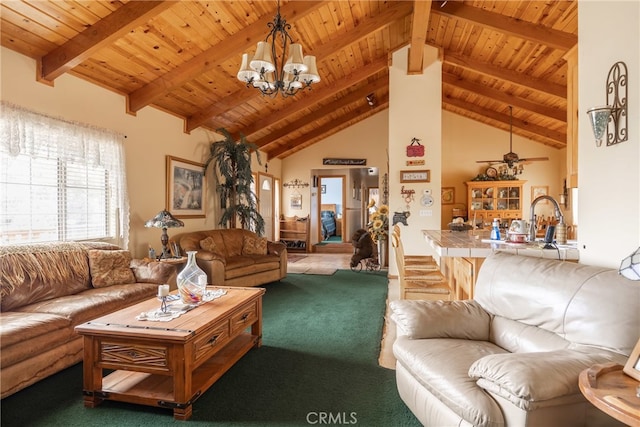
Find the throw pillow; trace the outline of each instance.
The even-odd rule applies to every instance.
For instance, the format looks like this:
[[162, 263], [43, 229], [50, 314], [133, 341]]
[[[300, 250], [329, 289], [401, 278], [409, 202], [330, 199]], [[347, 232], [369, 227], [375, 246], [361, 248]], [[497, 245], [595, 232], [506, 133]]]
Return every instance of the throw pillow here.
[[267, 239], [263, 237], [258, 237], [244, 236], [243, 241], [243, 247], [242, 251], [243, 255], [267, 255]]
[[132, 258], [130, 252], [126, 250], [88, 250], [89, 264], [93, 288], [100, 288], [115, 285], [136, 283], [135, 277], [130, 267]]
[[216, 244], [213, 238], [213, 237], [210, 236], [200, 241], [200, 247], [204, 250], [212, 253], [220, 257], [224, 258], [224, 255], [221, 250]]

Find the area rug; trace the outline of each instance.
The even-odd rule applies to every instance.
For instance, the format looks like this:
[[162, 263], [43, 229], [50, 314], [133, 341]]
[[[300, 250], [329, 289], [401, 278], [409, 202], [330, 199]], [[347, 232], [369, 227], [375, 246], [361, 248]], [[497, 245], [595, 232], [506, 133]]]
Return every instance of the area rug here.
[[336, 273], [337, 269], [333, 268], [310, 267], [309, 269], [304, 272], [304, 274], [311, 275], [323, 275], [328, 276], [332, 275]]
[[[332, 418], [332, 425], [351, 424], [370, 427], [403, 426], [421, 426], [398, 396], [394, 371], [380, 367], [378, 362], [388, 288], [386, 273], [363, 274], [339, 269], [331, 278], [315, 275], [293, 274], [279, 282], [266, 285], [263, 309], [263, 347], [252, 350], [240, 360], [215, 384], [195, 401], [189, 426], [251, 427], [310, 426]], [[173, 419], [170, 411], [166, 409], [106, 401], [95, 408], [84, 408], [82, 401], [82, 364], [77, 364], [3, 400], [0, 423], [4, 426], [129, 426], [154, 427], [187, 425]]]
[[303, 259], [307, 258], [307, 256], [305, 255], [292, 254], [288, 253], [287, 256], [287, 262], [292, 263], [294, 263]]

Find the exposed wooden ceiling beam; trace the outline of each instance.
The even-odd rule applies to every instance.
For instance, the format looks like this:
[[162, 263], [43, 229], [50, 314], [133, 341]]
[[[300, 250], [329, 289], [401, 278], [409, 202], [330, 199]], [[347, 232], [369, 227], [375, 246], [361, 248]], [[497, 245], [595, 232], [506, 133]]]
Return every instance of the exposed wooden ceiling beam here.
[[37, 80], [50, 83], [58, 77], [87, 59], [96, 51], [112, 43], [126, 34], [133, 29], [145, 23], [155, 16], [174, 5], [176, 1], [145, 1], [139, 2], [133, 1], [124, 5], [86, 29], [65, 43], [40, 58], [38, 62], [38, 73]]
[[[162, 76], [129, 94], [127, 98], [127, 113], [135, 113], [172, 90], [216, 67], [223, 62], [235, 55], [240, 55], [255, 44], [257, 40], [263, 40], [268, 25], [273, 19], [272, 15], [265, 15], [254, 23], [224, 40], [183, 64], [166, 73]], [[286, 17], [289, 23], [306, 15], [322, 6], [324, 2], [320, 1], [310, 2], [295, 2], [286, 3], [281, 9], [281, 14]]]
[[463, 68], [467, 70], [512, 83], [521, 87], [531, 89], [545, 94], [554, 96], [559, 98], [566, 99], [567, 93], [567, 87], [546, 81], [526, 76], [519, 72], [499, 67], [494, 65], [473, 60], [458, 54], [445, 53], [444, 58], [445, 63]]
[[[535, 125], [523, 120], [514, 117], [513, 120], [514, 133], [518, 133], [518, 129], [529, 133], [537, 135], [546, 140], [544, 141], [539, 138], [536, 140], [545, 144], [560, 148], [566, 146], [566, 133], [551, 130], [547, 128]], [[502, 124], [508, 129], [510, 121], [510, 116], [505, 114], [500, 113], [493, 110], [486, 109], [470, 104], [464, 100], [448, 97], [443, 97], [443, 103], [472, 113], [472, 116], [466, 116], [473, 119], [473, 116], [481, 117], [485, 117]], [[475, 118], [482, 123], [487, 124], [486, 121]]]
[[300, 118], [256, 141], [251, 141], [259, 147], [266, 148], [271, 144], [276, 142], [281, 138], [293, 132], [302, 128], [312, 122], [346, 107], [350, 104], [357, 102], [361, 102], [366, 96], [375, 91], [388, 86], [389, 80], [387, 75], [367, 84], [366, 86], [352, 92], [345, 96], [338, 99], [334, 103], [329, 103], [321, 108], [307, 115]]
[[408, 55], [408, 74], [422, 74], [423, 70], [423, 65], [424, 47], [430, 18], [431, 0], [414, 0], [413, 4], [412, 23], [410, 39], [410, 45]]
[[267, 153], [269, 159], [281, 156], [286, 153], [290, 155], [289, 151], [294, 150], [298, 151], [313, 143], [316, 140], [326, 138], [338, 132], [344, 128], [352, 125], [376, 113], [388, 108], [389, 101], [387, 95], [384, 98], [378, 99], [378, 104], [373, 109], [366, 104], [341, 116], [339, 120], [330, 122], [317, 128], [312, 131], [301, 136], [282, 145], [278, 149], [271, 150]]
[[536, 114], [542, 115], [560, 122], [566, 123], [567, 119], [566, 110], [547, 107], [534, 102], [528, 101], [520, 97], [508, 94], [496, 89], [490, 88], [480, 84], [469, 81], [449, 73], [443, 73], [442, 78], [443, 84], [447, 84], [472, 93], [514, 106], [515, 107], [527, 110]]
[[578, 39], [576, 35], [552, 29], [552, 28], [534, 24], [495, 13], [488, 12], [479, 8], [464, 5], [462, 2], [454, 1], [449, 1], [441, 7], [440, 4], [433, 4], [432, 9], [432, 13], [436, 13], [441, 15], [479, 25], [493, 30], [537, 43], [556, 49], [567, 51], [577, 44]]
[[241, 132], [248, 137], [253, 134], [286, 119], [293, 113], [309, 108], [325, 100], [334, 96], [338, 93], [346, 90], [373, 75], [381, 71], [388, 69], [388, 60], [385, 58], [381, 58], [372, 63], [357, 69], [351, 74], [341, 79], [334, 84], [322, 86], [320, 89], [313, 89], [309, 95], [296, 100], [294, 112], [291, 108], [283, 108], [275, 112], [268, 115], [262, 119], [255, 122], [250, 126], [239, 130], [234, 130], [234, 133]]
[[[316, 56], [321, 63], [328, 57], [340, 51], [346, 47], [358, 42], [372, 33], [379, 31], [411, 13], [412, 7], [411, 3], [405, 2], [397, 2], [391, 7], [380, 14], [360, 24], [355, 28], [342, 36], [336, 40], [325, 43], [308, 50], [308, 54], [312, 54]], [[248, 88], [244, 88], [234, 93], [240, 95], [239, 99], [233, 95], [227, 96], [232, 100], [225, 104], [224, 108], [219, 108], [221, 105], [213, 105], [189, 118], [186, 127], [188, 132], [203, 124], [209, 120], [216, 121], [216, 116], [222, 115], [226, 111], [240, 105], [253, 97], [258, 97], [262, 95], [255, 89]], [[297, 101], [292, 99], [290, 102], [296, 102], [296, 109], [299, 109]], [[330, 95], [337, 90], [330, 89]], [[322, 80], [318, 86], [323, 87]], [[350, 82], [346, 77], [343, 81]], [[371, 64], [378, 64], [377, 60], [376, 62]]]

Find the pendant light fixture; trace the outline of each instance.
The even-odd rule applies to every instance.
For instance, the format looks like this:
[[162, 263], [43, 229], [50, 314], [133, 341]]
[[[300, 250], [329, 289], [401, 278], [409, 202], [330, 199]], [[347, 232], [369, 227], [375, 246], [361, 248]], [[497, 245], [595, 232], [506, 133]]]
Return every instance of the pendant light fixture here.
[[[272, 23], [267, 23], [270, 30], [264, 41], [258, 42], [255, 53], [252, 58], [248, 53], [243, 53], [241, 67], [237, 74], [238, 80], [246, 83], [247, 87], [253, 86], [259, 90], [262, 94], [274, 97], [279, 93], [284, 97], [291, 96], [321, 80], [317, 70], [315, 56], [303, 56], [301, 44], [294, 43], [288, 32], [291, 28], [291, 24], [287, 24], [285, 19], [280, 14], [280, 4], [278, 0], [277, 12]], [[287, 52], [288, 58], [285, 63]]]

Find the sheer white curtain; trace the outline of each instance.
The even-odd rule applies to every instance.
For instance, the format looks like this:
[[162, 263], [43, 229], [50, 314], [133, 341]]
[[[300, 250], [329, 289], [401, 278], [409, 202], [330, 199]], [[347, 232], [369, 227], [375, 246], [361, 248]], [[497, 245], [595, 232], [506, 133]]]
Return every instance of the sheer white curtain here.
[[[124, 248], [128, 247], [129, 221], [129, 203], [127, 191], [124, 147], [122, 142], [123, 136], [115, 132], [75, 122], [68, 121], [40, 114], [9, 103], [3, 102], [1, 106], [2, 114], [0, 121], [0, 160], [7, 163], [20, 156], [27, 156], [31, 158], [54, 160], [59, 162], [103, 168], [106, 172], [107, 199], [104, 204], [108, 209], [107, 237], [115, 239], [117, 244]], [[0, 200], [0, 215], [7, 215], [7, 211], [2, 213], [4, 200]], [[7, 191], [1, 191], [0, 198], [6, 197]]]

